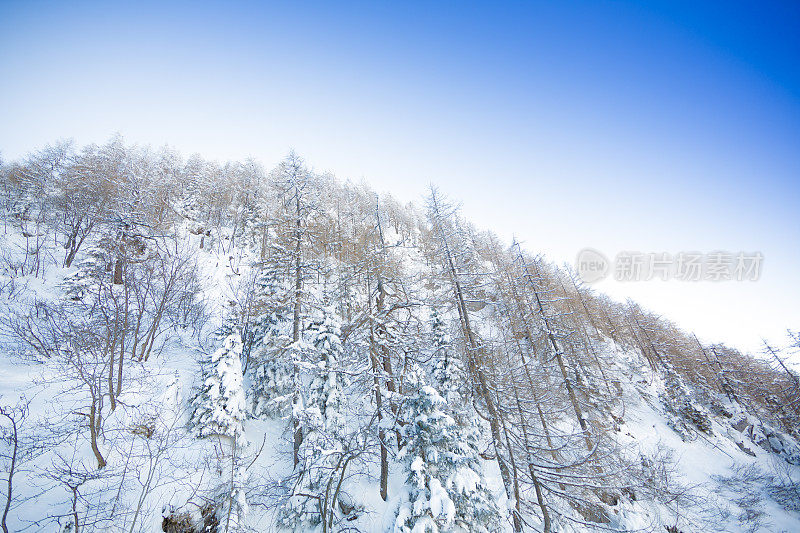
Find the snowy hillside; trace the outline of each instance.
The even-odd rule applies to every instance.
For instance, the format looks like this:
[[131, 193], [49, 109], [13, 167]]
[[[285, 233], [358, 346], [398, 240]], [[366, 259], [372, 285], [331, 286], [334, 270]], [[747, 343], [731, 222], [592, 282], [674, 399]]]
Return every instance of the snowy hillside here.
[[782, 365], [784, 352], [800, 346], [796, 333], [765, 356], [744, 354], [723, 344], [707, 345], [633, 302], [617, 303], [581, 284], [575, 273], [469, 225], [438, 191], [431, 190], [424, 207], [404, 206], [359, 187], [312, 173], [294, 153], [268, 173], [252, 162], [220, 164], [124, 145], [116, 138], [106, 145], [77, 150], [61, 144], [0, 167], [3, 227], [0, 237], [0, 406], [3, 527], [5, 531], [335, 532], [584, 531], [800, 531], [800, 381]]

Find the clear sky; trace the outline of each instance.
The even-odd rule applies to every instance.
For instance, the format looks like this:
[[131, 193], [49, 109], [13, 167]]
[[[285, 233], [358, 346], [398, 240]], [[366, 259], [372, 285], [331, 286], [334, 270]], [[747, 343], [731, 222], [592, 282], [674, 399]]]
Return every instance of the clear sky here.
[[118, 131], [130, 142], [170, 146], [216, 159], [256, 158], [270, 168], [293, 146], [318, 170], [330, 170], [343, 179], [361, 179], [404, 200], [418, 200], [431, 182], [462, 203], [466, 216], [508, 239], [513, 235], [556, 261], [573, 261], [580, 248], [593, 247], [612, 257], [618, 252], [761, 251], [765, 258], [760, 282], [602, 282], [598, 287], [619, 298], [629, 295], [706, 339], [752, 348], [762, 335], [775, 340], [787, 328], [800, 329], [800, 209], [800, 8], [795, 2], [508, 2], [278, 2], [274, 3], [50, 2], [0, 0], [0, 152], [7, 161], [62, 137], [79, 143], [102, 142]]

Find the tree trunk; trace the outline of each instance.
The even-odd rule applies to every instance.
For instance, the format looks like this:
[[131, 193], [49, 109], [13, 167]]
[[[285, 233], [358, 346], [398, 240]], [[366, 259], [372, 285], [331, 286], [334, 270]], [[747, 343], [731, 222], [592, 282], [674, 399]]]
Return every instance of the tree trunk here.
[[[485, 375], [476, 359], [482, 351], [475, 338], [471, 326], [461, 287], [446, 237], [441, 227], [440, 215], [435, 195], [433, 195], [434, 221], [443, 248], [458, 311], [467, 346], [467, 364], [471, 374], [477, 378], [477, 391], [483, 399], [488, 412], [488, 417], [493, 441], [496, 452], [496, 457], [508, 499], [514, 498], [513, 484], [511, 475], [502, 453], [503, 443], [500, 432], [499, 415], [487, 383]], [[521, 531], [522, 527], [519, 515], [514, 514], [514, 531]]]
[[107, 464], [99, 449], [98, 442], [98, 433], [99, 433], [97, 425], [98, 421], [97, 404], [96, 400], [93, 396], [90, 408], [89, 420], [90, 434], [90, 442], [93, 453], [98, 463], [98, 469], [104, 468]]
[[372, 312], [372, 303], [371, 288], [369, 282], [367, 284], [368, 306], [368, 310], [370, 318], [370, 357], [373, 373], [373, 384], [375, 391], [376, 406], [379, 430], [378, 433], [380, 445], [380, 494], [382, 499], [386, 502], [388, 495], [388, 452], [385, 442], [385, 431], [381, 426], [383, 414], [381, 387], [381, 382], [380, 378], [381, 370], [378, 360], [374, 331], [374, 320]]
[[123, 261], [120, 257], [115, 262], [114, 270], [113, 283], [115, 285], [120, 285], [124, 283], [123, 276]]
[[15, 473], [18, 444], [18, 435], [17, 420], [10, 414], [5, 416], [10, 420], [12, 427], [12, 453], [9, 467], [7, 485], [7, 496], [1, 523], [3, 533], [8, 533], [7, 520], [7, 516], [9, 512], [12, 500], [13, 490], [13, 477]]
[[[543, 533], [550, 533], [551, 527], [551, 522], [549, 512], [545, 503], [541, 486], [535, 471], [535, 467], [530, 452], [531, 446], [530, 446], [523, 411], [516, 388], [514, 388], [515, 397], [518, 411], [518, 415], [520, 418], [520, 426], [522, 430], [529, 472], [535, 491], [537, 501], [543, 516]], [[549, 433], [547, 439], [552, 452], [555, 453], [550, 442]], [[543, 416], [542, 417], [542, 423], [547, 433], [547, 431]], [[541, 416], [541, 410], [537, 401], [537, 407]], [[565, 490], [562, 484], [562, 490]]]
[[[295, 253], [295, 293], [293, 315], [293, 343], [298, 343], [300, 339], [300, 325], [302, 298], [302, 223], [299, 191], [296, 191], [296, 204]], [[303, 433], [298, 420], [293, 417], [293, 455], [295, 467], [299, 462], [299, 453], [303, 438]], [[295, 369], [295, 384], [294, 391], [293, 406], [299, 402], [299, 389], [298, 391], [299, 377]]]
[[[526, 264], [522, 262], [525, 273], [534, 295], [538, 311], [546, 329], [547, 335], [555, 355], [563, 381], [575, 414], [581, 429], [584, 433], [587, 449], [592, 452], [593, 446], [588, 433], [588, 426], [576, 397], [571, 381], [569, 377], [563, 360], [562, 353], [552, 329], [550, 322], [546, 314], [537, 288], [529, 272]], [[537, 267], [534, 265], [536, 271], [537, 277], [541, 277]], [[519, 256], [521, 261], [522, 256], [520, 251]]]

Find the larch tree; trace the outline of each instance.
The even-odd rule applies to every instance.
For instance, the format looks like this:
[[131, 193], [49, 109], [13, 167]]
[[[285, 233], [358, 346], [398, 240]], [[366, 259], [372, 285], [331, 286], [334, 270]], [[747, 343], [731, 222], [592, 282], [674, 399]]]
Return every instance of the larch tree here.
[[291, 304], [292, 312], [292, 342], [290, 348], [294, 361], [293, 380], [294, 386], [292, 416], [294, 465], [300, 462], [299, 452], [303, 439], [303, 433], [300, 422], [293, 415], [300, 409], [301, 396], [299, 372], [299, 366], [302, 362], [302, 334], [305, 309], [308, 295], [304, 290], [304, 283], [312, 267], [307, 249], [311, 246], [311, 235], [309, 231], [310, 219], [318, 210], [318, 190], [315, 176], [306, 168], [302, 160], [293, 150], [271, 174], [272, 184], [281, 206], [276, 222], [278, 230], [282, 237], [280, 242], [282, 259], [287, 268], [293, 292]]
[[[440, 260], [452, 291], [452, 297], [459, 317], [465, 350], [465, 361], [476, 395], [481, 399], [486, 412], [483, 416], [489, 423], [493, 447], [503, 483], [508, 499], [517, 505], [513, 514], [514, 530], [522, 531], [522, 522], [518, 506], [520, 500], [517, 486], [514, 481], [513, 464], [511, 464], [507, 442], [502, 435], [502, 413], [498, 410], [497, 400], [491, 389], [488, 377], [484, 368], [484, 363], [488, 358], [486, 347], [474, 329], [467, 301], [467, 291], [476, 288], [472, 284], [475, 276], [468, 269], [471, 248], [454, 222], [454, 209], [444, 203], [439, 192], [432, 188], [428, 201], [428, 212], [433, 231], [436, 253]], [[458, 256], [453, 250], [459, 250]], [[457, 247], [455, 240], [460, 240]], [[465, 280], [471, 283], [464, 285]]]

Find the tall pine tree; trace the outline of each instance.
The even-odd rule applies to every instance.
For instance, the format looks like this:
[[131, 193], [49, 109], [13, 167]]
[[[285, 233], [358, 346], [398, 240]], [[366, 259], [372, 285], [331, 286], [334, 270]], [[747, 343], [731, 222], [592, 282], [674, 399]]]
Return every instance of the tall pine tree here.
[[309, 328], [310, 348], [304, 355], [306, 360], [302, 366], [305, 372], [305, 393], [301, 397], [302, 404], [295, 406], [294, 418], [299, 421], [304, 437], [298, 453], [299, 461], [295, 469], [296, 482], [287, 506], [281, 510], [280, 525], [293, 531], [312, 531], [332, 514], [338, 513], [338, 505], [330, 491], [331, 479], [337, 475], [338, 460], [344, 452], [345, 427], [342, 409], [344, 384], [341, 369], [342, 342], [339, 320], [331, 307], [324, 307], [320, 317], [313, 321]]
[[252, 416], [279, 415], [286, 411], [291, 402], [292, 384], [292, 365], [287, 361], [288, 347], [291, 342], [292, 315], [288, 303], [290, 287], [282, 280], [278, 268], [264, 268], [256, 281], [254, 303], [252, 307], [253, 324], [250, 329], [252, 346], [252, 370], [247, 371], [252, 383], [249, 397]]

